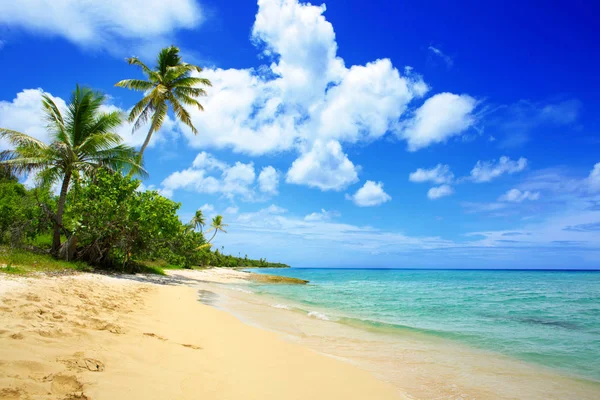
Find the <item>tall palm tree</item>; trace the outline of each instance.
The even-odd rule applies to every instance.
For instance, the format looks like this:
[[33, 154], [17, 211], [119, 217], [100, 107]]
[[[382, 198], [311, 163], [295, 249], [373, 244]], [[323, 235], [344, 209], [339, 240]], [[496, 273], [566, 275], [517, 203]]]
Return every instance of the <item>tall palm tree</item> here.
[[207, 95], [205, 90], [197, 86], [212, 86], [208, 79], [190, 76], [193, 72], [202, 73], [201, 67], [183, 62], [179, 54], [179, 48], [171, 46], [162, 49], [159, 54], [156, 67], [152, 70], [136, 57], [128, 58], [127, 62], [131, 65], [139, 66], [148, 80], [132, 79], [122, 80], [114, 85], [117, 86], [144, 92], [144, 97], [134, 107], [129, 114], [128, 121], [134, 124], [133, 131], [138, 129], [151, 119], [150, 127], [145, 140], [139, 152], [141, 158], [154, 132], [159, 130], [167, 116], [169, 104], [179, 120], [191, 128], [194, 134], [199, 133], [192, 123], [190, 114], [184, 107], [184, 105], [196, 107], [201, 111], [205, 110], [196, 98]]
[[228, 232], [224, 229], [229, 225], [223, 223], [223, 217], [220, 215], [214, 216], [211, 222], [211, 229], [208, 231], [213, 231], [214, 229], [214, 234], [208, 242], [208, 243], [212, 242], [218, 231], [223, 231], [221, 232], [227, 233]]
[[201, 209], [198, 209], [195, 213], [194, 217], [191, 220], [189, 224], [194, 229], [200, 229], [200, 232], [203, 232], [203, 228], [206, 222], [205, 218]]
[[50, 145], [23, 133], [7, 129], [0, 128], [0, 138], [6, 139], [15, 149], [5, 151], [0, 159], [0, 163], [18, 174], [25, 173], [38, 173], [38, 177], [48, 184], [63, 178], [54, 221], [53, 243], [52, 252], [57, 256], [61, 243], [62, 220], [68, 191], [71, 180], [82, 174], [88, 174], [101, 167], [114, 171], [129, 170], [134, 173], [145, 174], [144, 170], [136, 160], [136, 153], [134, 149], [121, 143], [121, 137], [112, 131], [122, 123], [119, 112], [103, 113], [99, 111], [106, 97], [88, 88], [76, 86], [64, 115], [49, 95], [44, 95], [42, 103], [52, 141]]

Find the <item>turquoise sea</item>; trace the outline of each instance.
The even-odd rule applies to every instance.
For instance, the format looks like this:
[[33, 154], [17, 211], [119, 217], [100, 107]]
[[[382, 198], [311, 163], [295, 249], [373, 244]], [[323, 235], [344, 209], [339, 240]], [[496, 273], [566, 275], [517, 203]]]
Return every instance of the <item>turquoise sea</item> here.
[[253, 291], [259, 294], [267, 294], [281, 299], [284, 308], [286, 298], [300, 311], [322, 319], [400, 334], [406, 329], [458, 341], [468, 345], [497, 352], [600, 382], [600, 276], [600, 272], [530, 271], [355, 269], [293, 269], [259, 269], [252, 272], [289, 276], [309, 280], [308, 286], [286, 285], [255, 285]]

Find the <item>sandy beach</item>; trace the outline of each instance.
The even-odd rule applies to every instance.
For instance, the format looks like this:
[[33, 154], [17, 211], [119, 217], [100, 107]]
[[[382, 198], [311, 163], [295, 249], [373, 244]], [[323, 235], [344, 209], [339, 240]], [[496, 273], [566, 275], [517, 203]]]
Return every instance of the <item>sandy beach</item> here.
[[478, 350], [428, 336], [387, 334], [328, 321], [318, 314], [308, 315], [296, 312], [278, 299], [254, 293], [252, 274], [228, 269], [169, 271], [169, 276], [147, 275], [111, 276], [84, 274], [63, 277], [13, 278], [2, 276], [0, 282], [0, 399], [389, 399], [595, 399], [600, 391], [599, 385], [497, 354]]
[[0, 278], [0, 399], [368, 399], [395, 399], [403, 397], [398, 389], [353, 365], [318, 353], [309, 348], [284, 340], [280, 335], [245, 324], [232, 315], [199, 302], [197, 289], [183, 285], [210, 279], [214, 282], [236, 282], [236, 276], [214, 271], [209, 273], [195, 272], [193, 279], [184, 274], [168, 281], [179, 285], [164, 285], [142, 282], [148, 280], [161, 282], [160, 278], [137, 277], [129, 279], [87, 274], [60, 278]]

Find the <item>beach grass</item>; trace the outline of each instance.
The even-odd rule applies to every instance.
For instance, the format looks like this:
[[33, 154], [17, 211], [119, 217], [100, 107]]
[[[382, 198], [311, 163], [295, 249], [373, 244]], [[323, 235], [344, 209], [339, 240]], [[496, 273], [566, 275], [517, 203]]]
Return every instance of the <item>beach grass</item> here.
[[11, 249], [4, 247], [0, 247], [0, 272], [15, 275], [26, 275], [36, 273], [46, 273], [73, 272], [77, 271], [86, 272], [90, 272], [94, 269], [87, 264], [80, 262], [70, 262], [56, 259], [47, 254], [40, 254], [18, 249]]

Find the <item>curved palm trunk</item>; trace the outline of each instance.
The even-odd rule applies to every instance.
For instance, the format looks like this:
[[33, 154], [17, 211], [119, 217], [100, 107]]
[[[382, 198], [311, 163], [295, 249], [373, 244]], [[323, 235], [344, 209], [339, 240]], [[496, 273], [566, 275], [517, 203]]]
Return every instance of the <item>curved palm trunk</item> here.
[[56, 217], [54, 222], [54, 226], [52, 252], [54, 255], [58, 255], [60, 249], [61, 241], [61, 237], [62, 219], [64, 211], [68, 189], [72, 175], [71, 172], [67, 172], [64, 177], [62, 185], [58, 202], [57, 209]]
[[212, 241], [215, 237], [217, 233], [217, 232], [216, 228], [215, 231], [213, 235], [209, 241], [208, 239], [208, 243], [211, 243]]
[[146, 148], [147, 147], [152, 136], [152, 127], [151, 127], [144, 142], [141, 147], [139, 152], [139, 156], [140, 162], [142, 158]]
[[[143, 155], [147, 147], [152, 136], [153, 130], [152, 132], [152, 127], [151, 127], [144, 142], [143, 143], [137, 156], [137, 162], [141, 167], [142, 163]], [[132, 170], [128, 173], [127, 178], [131, 179], [133, 177], [134, 171]]]

